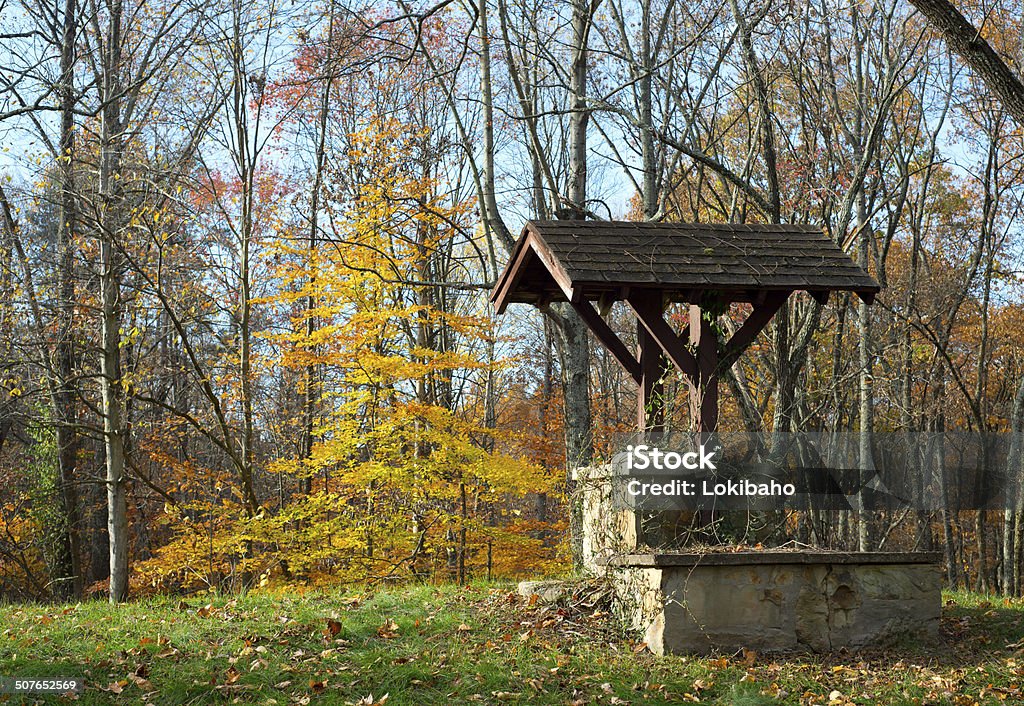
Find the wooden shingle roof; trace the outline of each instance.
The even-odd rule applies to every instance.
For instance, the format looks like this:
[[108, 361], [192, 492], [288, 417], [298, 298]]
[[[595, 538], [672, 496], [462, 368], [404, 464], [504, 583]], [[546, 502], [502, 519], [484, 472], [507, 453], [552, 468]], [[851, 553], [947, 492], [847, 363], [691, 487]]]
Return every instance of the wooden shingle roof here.
[[511, 303], [545, 304], [551, 301], [612, 300], [624, 299], [631, 289], [659, 289], [669, 301], [699, 302], [708, 293], [723, 301], [755, 301], [760, 293], [805, 290], [823, 299], [832, 291], [851, 291], [870, 302], [879, 290], [879, 284], [819, 229], [802, 225], [701, 224], [582, 221], [528, 221], [490, 298], [500, 314]]

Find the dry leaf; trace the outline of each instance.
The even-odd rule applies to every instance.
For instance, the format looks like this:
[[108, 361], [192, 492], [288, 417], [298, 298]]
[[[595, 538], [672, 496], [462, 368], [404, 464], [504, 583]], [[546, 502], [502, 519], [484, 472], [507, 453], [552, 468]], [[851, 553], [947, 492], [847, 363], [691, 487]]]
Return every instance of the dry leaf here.
[[128, 679], [143, 691], [149, 691], [153, 689], [153, 684], [143, 677], [135, 674], [129, 674]]
[[389, 639], [397, 637], [399, 634], [399, 626], [392, 620], [388, 618], [377, 630], [378, 636], [385, 639]]

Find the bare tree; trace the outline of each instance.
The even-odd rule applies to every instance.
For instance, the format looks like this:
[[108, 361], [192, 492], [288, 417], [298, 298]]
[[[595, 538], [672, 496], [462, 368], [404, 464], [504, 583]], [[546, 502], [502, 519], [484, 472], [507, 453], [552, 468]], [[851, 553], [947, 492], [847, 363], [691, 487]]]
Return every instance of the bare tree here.
[[[124, 379], [122, 325], [125, 304], [123, 282], [131, 235], [138, 227], [131, 215], [131, 200], [137, 196], [127, 191], [126, 151], [139, 145], [141, 126], [152, 116], [152, 107], [176, 73], [183, 56], [205, 19], [206, 5], [182, 0], [160, 8], [145, 5], [126, 7], [123, 0], [90, 0], [89, 32], [85, 35], [96, 89], [96, 110], [100, 118], [96, 194], [90, 201], [88, 213], [83, 213], [99, 244], [98, 276], [100, 295], [101, 352], [100, 381], [108, 506], [107, 515], [110, 562], [109, 596], [112, 603], [127, 598], [130, 536], [127, 518], [128, 461], [126, 453], [130, 425], [126, 411], [127, 393]], [[153, 26], [143, 31], [141, 24], [147, 21], [147, 13], [153, 13]], [[186, 131], [193, 139], [186, 152], [194, 148], [194, 133]], [[147, 189], [137, 183], [135, 188], [144, 193]]]

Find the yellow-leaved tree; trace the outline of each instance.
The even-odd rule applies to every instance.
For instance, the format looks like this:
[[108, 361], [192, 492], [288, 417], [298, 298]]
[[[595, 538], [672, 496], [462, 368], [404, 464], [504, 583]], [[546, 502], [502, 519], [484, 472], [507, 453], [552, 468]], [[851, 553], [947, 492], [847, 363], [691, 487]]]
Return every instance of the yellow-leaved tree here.
[[[422, 168], [419, 158], [430, 135], [393, 119], [379, 119], [352, 136], [346, 163], [327, 179], [327, 208], [332, 214], [332, 237], [318, 249], [283, 247], [281, 305], [316, 301], [315, 308], [301, 308], [292, 319], [293, 332], [279, 337], [283, 365], [299, 369], [313, 364], [319, 368], [320, 407], [309, 457], [278, 460], [276, 472], [310, 477], [310, 493], [294, 499], [271, 520], [260, 521], [261, 542], [284, 539], [280, 558], [287, 573], [357, 579], [412, 576], [443, 576], [464, 580], [472, 568], [493, 574], [496, 554], [519, 553], [523, 570], [538, 570], [540, 543], [503, 518], [518, 516], [501, 510], [533, 493], [552, 492], [552, 478], [536, 465], [494, 451], [496, 430], [486, 427], [472, 396], [480, 396], [489, 361], [483, 358], [492, 323], [484, 312], [468, 310], [466, 302], [441, 291], [455, 261], [460, 260], [463, 236], [472, 232], [472, 203], [452, 203], [446, 185]], [[351, 174], [361, 174], [356, 194], [336, 185]]]
[[[477, 297], [461, 296], [444, 285], [457, 269], [461, 277], [471, 276], [475, 251], [472, 202], [463, 202], [422, 160], [431, 143], [429, 132], [383, 117], [346, 136], [348, 151], [325, 171], [321, 201], [326, 224], [317, 248], [310, 248], [305, 239], [283, 230], [273, 250], [277, 294], [260, 303], [287, 331], [266, 334], [279, 353], [278, 369], [296, 380], [296, 397], [310, 399], [308, 385], [317, 385], [311, 439], [306, 452], [283, 453], [265, 469], [278, 478], [278, 491], [254, 516], [206, 507], [203, 522], [179, 521], [168, 507], [176, 536], [153, 564], [155, 578], [184, 589], [202, 587], [211, 568], [254, 576], [261, 586], [413, 579], [453, 579], [544, 572], [555, 563], [557, 551], [550, 534], [525, 522], [520, 506], [537, 494], [555, 494], [554, 477], [527, 460], [495, 449], [530, 448], [487, 422], [483, 400], [488, 367], [503, 364], [488, 359], [492, 322]], [[299, 373], [314, 369], [312, 378]]]

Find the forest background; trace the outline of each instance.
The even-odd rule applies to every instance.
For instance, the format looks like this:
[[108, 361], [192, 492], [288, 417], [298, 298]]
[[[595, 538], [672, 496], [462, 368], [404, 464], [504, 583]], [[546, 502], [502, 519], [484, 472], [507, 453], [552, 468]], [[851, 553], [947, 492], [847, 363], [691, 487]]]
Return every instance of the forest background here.
[[[0, 596], [12, 599], [216, 591], [543, 575], [572, 568], [572, 468], [602, 457], [612, 436], [635, 425], [635, 388], [570, 310], [557, 305], [494, 317], [487, 296], [525, 219], [562, 217], [700, 222], [805, 223], [820, 227], [877, 277], [884, 290], [873, 308], [841, 295], [826, 304], [795, 294], [760, 340], [727, 371], [722, 430], [1024, 432], [1024, 326], [1021, 271], [1022, 129], [913, 8], [903, 2], [600, 0], [450, 0], [439, 3], [242, 0], [0, 0]], [[940, 502], [932, 513], [786, 515], [763, 540], [850, 549], [941, 549], [948, 585], [1021, 594], [1024, 497], [1013, 497], [1002, 510], [958, 512]], [[959, 7], [1009, 67], [1024, 66], [1024, 9], [1018, 1], [959, 2]], [[686, 391], [669, 379], [670, 423], [687, 429]], [[607, 319], [624, 340], [636, 342], [630, 318], [616, 305]], [[746, 313], [738, 305], [717, 321], [726, 332]]]

